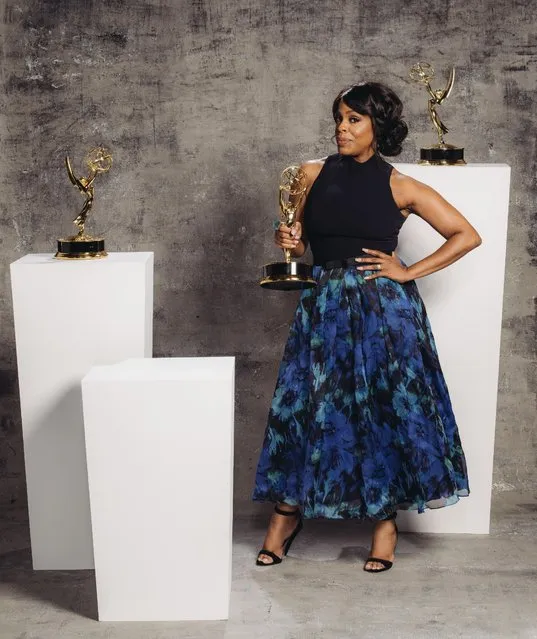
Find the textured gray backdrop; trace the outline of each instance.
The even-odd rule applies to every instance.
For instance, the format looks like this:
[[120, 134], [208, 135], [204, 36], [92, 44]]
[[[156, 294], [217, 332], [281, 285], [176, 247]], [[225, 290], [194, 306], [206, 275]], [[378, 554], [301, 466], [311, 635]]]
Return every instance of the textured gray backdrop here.
[[237, 404], [235, 493], [240, 513], [259, 512], [249, 501], [255, 466], [277, 369], [296, 296], [263, 291], [255, 285], [261, 264], [276, 257], [269, 226], [277, 211], [277, 176], [285, 165], [333, 152], [330, 101], [343, 86], [367, 78], [389, 83], [403, 98], [411, 132], [401, 160], [414, 161], [419, 146], [433, 140], [425, 112], [425, 90], [406, 81], [409, 67], [420, 58], [437, 65], [440, 85], [450, 64], [458, 68], [456, 87], [441, 113], [453, 132], [452, 141], [465, 143], [469, 162], [508, 162], [513, 169], [494, 479], [496, 492], [535, 486], [537, 436], [534, 426], [537, 382], [535, 285], [536, 281], [536, 69], [535, 0], [401, 1], [264, 0], [42, 1], [1, 2], [2, 24], [0, 138], [0, 240], [1, 244], [0, 375], [0, 504], [25, 504], [24, 471], [8, 264], [28, 252], [52, 252], [57, 235], [71, 230], [70, 222], [82, 199], [66, 178], [62, 158], [69, 151], [79, 173], [83, 152], [100, 141], [114, 150], [114, 169], [99, 181], [91, 230], [105, 231], [109, 250], [155, 251], [155, 356], [237, 355]]

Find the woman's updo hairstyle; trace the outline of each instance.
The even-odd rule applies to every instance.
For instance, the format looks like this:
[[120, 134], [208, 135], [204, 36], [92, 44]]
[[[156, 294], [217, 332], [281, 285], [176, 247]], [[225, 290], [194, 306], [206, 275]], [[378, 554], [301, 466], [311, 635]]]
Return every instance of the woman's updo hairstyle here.
[[341, 100], [356, 113], [371, 116], [377, 149], [383, 156], [395, 156], [401, 154], [402, 144], [408, 133], [408, 126], [402, 118], [403, 105], [398, 96], [389, 88], [383, 84], [372, 82], [363, 82], [341, 91], [334, 101], [332, 109], [335, 120]]

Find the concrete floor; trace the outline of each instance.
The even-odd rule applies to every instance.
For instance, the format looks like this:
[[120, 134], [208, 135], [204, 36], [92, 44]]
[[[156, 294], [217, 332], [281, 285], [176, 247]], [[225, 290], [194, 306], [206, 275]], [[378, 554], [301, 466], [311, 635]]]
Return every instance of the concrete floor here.
[[308, 521], [287, 559], [279, 566], [267, 569], [254, 566], [255, 555], [264, 534], [264, 521], [237, 520], [234, 527], [234, 569], [230, 619], [226, 622], [148, 623], [97, 623], [95, 588], [93, 571], [55, 572], [32, 572], [27, 527], [23, 512], [5, 511], [0, 527], [0, 638], [5, 639], [247, 639], [442, 638], [537, 638], [537, 546], [534, 539], [537, 526], [537, 499], [512, 492], [494, 496], [491, 536], [418, 534], [402, 533], [398, 546], [396, 564], [386, 573], [372, 576], [361, 569], [369, 546], [369, 527], [352, 522]]

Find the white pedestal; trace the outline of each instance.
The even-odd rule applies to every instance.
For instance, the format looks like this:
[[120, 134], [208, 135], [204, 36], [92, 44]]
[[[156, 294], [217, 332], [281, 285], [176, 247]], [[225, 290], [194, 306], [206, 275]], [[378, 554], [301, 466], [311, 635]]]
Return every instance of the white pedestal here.
[[[456, 207], [480, 233], [483, 244], [450, 267], [416, 281], [427, 308], [467, 459], [471, 495], [461, 499], [457, 505], [420, 514], [400, 512], [401, 528], [423, 532], [488, 533], [489, 529], [502, 311], [510, 178], [510, 167], [503, 164], [489, 165], [475, 164], [464, 167], [436, 167], [405, 164], [394, 164], [399, 171], [431, 186]], [[444, 242], [444, 238], [417, 216], [411, 215], [405, 223], [401, 232], [398, 253], [407, 264], [412, 264], [434, 251]]]
[[228, 618], [231, 586], [231, 552], [233, 501], [233, 438], [235, 357], [201, 357], [142, 360], [132, 360], [113, 366], [94, 367], [82, 381], [87, 457], [99, 621], [173, 621]]
[[92, 520], [99, 621], [167, 621], [228, 619], [231, 584], [234, 399], [234, 357], [132, 360], [114, 366], [96, 367], [83, 379], [82, 386], [88, 474]]
[[153, 253], [115, 253], [104, 259], [88, 261], [56, 261], [51, 255], [29, 254], [11, 265], [11, 271], [17, 354], [33, 569], [85, 569], [93, 567], [93, 559], [80, 382], [92, 365], [114, 363], [129, 357], [152, 357]]

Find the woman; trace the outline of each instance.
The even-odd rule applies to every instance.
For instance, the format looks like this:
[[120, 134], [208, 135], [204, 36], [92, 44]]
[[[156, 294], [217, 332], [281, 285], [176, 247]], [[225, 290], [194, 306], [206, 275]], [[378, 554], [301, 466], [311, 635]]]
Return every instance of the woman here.
[[[448, 266], [479, 245], [482, 239], [468, 221], [433, 189], [395, 170], [381, 156], [398, 155], [407, 132], [400, 99], [386, 86], [376, 83], [361, 83], [339, 93], [333, 105], [338, 153], [301, 165], [307, 177], [307, 196], [292, 228], [281, 225], [275, 234], [275, 244], [301, 258], [310, 243], [314, 261], [314, 276], [319, 284], [301, 294], [282, 360], [257, 470], [253, 500], [277, 503], [257, 563], [265, 566], [279, 563], [302, 527], [302, 518], [365, 519], [375, 521], [370, 555], [363, 567], [367, 572], [380, 572], [392, 567], [397, 539], [396, 510], [446, 507], [469, 493], [465, 458], [426, 312], [414, 280]], [[410, 213], [420, 216], [447, 240], [437, 251], [408, 267], [395, 254], [399, 230]]]

